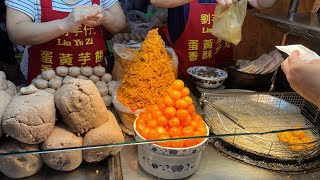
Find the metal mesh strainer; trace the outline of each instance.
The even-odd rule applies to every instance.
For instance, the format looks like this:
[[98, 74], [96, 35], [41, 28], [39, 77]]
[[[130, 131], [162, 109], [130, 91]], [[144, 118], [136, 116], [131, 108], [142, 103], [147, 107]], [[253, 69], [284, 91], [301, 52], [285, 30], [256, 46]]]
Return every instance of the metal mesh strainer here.
[[[216, 94], [206, 93], [199, 99], [205, 114], [205, 120], [210, 128], [211, 132], [215, 134], [233, 134], [246, 133], [265, 132], [290, 129], [297, 125], [303, 128], [312, 128], [310, 127], [320, 126], [319, 108], [309, 103], [296, 93], [270, 93], [266, 94], [256, 93], [238, 93]], [[319, 155], [320, 149], [319, 141], [316, 143], [316, 147], [311, 150], [306, 149], [298, 153], [291, 151], [287, 145], [282, 143], [278, 140], [277, 133], [270, 133], [272, 134], [225, 137], [223, 140], [240, 149], [256, 154], [270, 158], [282, 160], [310, 159]], [[319, 140], [319, 133], [317, 129], [304, 130], [307, 135], [317, 141]], [[237, 118], [233, 119], [229, 116]]]

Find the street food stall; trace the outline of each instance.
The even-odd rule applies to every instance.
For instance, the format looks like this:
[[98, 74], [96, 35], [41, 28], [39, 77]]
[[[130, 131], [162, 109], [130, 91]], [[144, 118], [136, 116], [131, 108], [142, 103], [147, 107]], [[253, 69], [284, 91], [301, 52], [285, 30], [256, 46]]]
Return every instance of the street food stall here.
[[[132, 32], [117, 34], [108, 43], [112, 65], [91, 67], [61, 66], [43, 71], [27, 85], [15, 84], [8, 78], [4, 72], [0, 70], [0, 116], [1, 120], [0, 137], [0, 179], [115, 179], [265, 179], [320, 179], [320, 144], [319, 139], [320, 111], [318, 107], [290, 89], [282, 89], [277, 83], [284, 81], [279, 67], [287, 55], [273, 48], [250, 60], [238, 58], [233, 64], [223, 68], [216, 68], [204, 66], [194, 66], [187, 69], [188, 76], [179, 76], [178, 56], [173, 48], [166, 45], [158, 28], [149, 28], [145, 34]], [[300, 0], [291, 0], [289, 17], [281, 17], [257, 12], [253, 14], [254, 18], [267, 22], [265, 26], [276, 27], [283, 35], [278, 45], [285, 45], [289, 36], [298, 36], [315, 43], [319, 41], [320, 28], [316, 14], [318, 1], [315, 1], [313, 12], [306, 14], [296, 13]]]

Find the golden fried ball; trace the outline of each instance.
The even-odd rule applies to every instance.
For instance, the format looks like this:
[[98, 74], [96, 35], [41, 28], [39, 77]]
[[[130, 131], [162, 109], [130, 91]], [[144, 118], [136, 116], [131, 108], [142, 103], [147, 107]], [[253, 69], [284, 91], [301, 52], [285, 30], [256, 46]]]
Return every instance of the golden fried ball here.
[[293, 134], [290, 132], [281, 132], [277, 134], [279, 141], [283, 143], [288, 143], [289, 140], [293, 138]]
[[312, 142], [316, 141], [312, 138], [310, 137], [305, 137], [300, 140], [304, 143], [309, 143], [311, 144], [305, 144], [307, 150], [309, 151], [315, 148], [316, 147], [316, 143], [311, 143]]
[[[300, 130], [296, 130], [298, 131], [292, 131], [293, 136], [298, 138], [301, 139], [307, 136], [305, 132], [306, 131]], [[294, 126], [293, 128], [297, 129], [302, 127], [300, 126]]]
[[299, 152], [303, 151], [305, 149], [305, 145], [301, 143], [304, 143], [296, 137], [294, 137], [288, 141], [289, 146], [288, 144], [288, 146], [291, 151], [294, 152], [298, 153]]

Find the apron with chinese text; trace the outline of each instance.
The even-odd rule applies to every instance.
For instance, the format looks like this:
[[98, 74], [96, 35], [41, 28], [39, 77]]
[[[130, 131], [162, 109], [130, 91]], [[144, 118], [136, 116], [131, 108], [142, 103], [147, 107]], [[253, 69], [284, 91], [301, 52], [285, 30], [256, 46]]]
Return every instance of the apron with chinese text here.
[[188, 20], [183, 33], [175, 43], [172, 43], [168, 31], [166, 35], [170, 45], [175, 51], [179, 58], [179, 75], [188, 76], [187, 69], [193, 66], [203, 66], [218, 67], [224, 65], [228, 62], [232, 61], [233, 53], [231, 44], [221, 40], [217, 38], [211, 34], [212, 28], [212, 24], [214, 16], [214, 11], [216, 7], [217, 3], [198, 3], [198, 0], [195, 0], [190, 3], [190, 7]]
[[[104, 60], [107, 49], [104, 38], [102, 34], [101, 27], [92, 27], [81, 25], [75, 33], [67, 33], [48, 42], [43, 44], [31, 46], [28, 51], [29, 56], [28, 65], [28, 77], [27, 79], [29, 83], [38, 75], [43, 71], [49, 69], [53, 69], [59, 66], [79, 66], [77, 67], [85, 66], [89, 66], [93, 67], [101, 65], [105, 67], [105, 62]], [[61, 12], [53, 10], [52, 5], [52, 0], [41, 0], [41, 22], [46, 22], [64, 18], [68, 16], [70, 12]], [[92, 4], [100, 4], [100, 0], [92, 0]]]

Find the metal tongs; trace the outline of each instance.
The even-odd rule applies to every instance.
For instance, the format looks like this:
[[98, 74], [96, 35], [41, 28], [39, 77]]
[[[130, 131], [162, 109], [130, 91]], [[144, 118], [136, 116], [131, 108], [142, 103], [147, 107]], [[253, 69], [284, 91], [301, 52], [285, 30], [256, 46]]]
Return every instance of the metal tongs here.
[[237, 120], [239, 119], [226, 112], [222, 109], [214, 104], [209, 102], [206, 103], [211, 103], [209, 104], [213, 106], [211, 107], [213, 107], [222, 114], [227, 117], [234, 123], [238, 126], [243, 129], [245, 129], [245, 128], [237, 122], [240, 120]]

